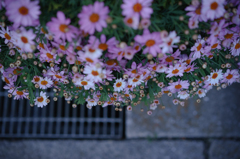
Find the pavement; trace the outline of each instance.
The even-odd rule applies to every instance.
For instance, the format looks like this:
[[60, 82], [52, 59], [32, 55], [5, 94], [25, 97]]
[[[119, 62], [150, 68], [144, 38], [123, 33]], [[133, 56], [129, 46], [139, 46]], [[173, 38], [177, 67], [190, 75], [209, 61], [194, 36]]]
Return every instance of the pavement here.
[[[233, 85], [219, 91], [215, 89], [208, 92], [207, 97], [202, 98], [201, 103], [196, 103], [196, 99], [192, 99], [186, 102], [186, 106], [172, 105], [172, 98], [163, 96], [161, 105], [166, 107], [159, 106], [150, 117], [146, 113], [148, 109], [145, 105], [135, 107], [132, 112], [127, 112], [126, 121], [126, 137], [122, 140], [38, 140], [30, 139], [10, 140], [0, 139], [0, 159], [89, 159], [152, 159], [240, 159], [240, 105], [239, 101], [240, 97], [240, 84], [233, 84]], [[144, 112], [139, 111], [144, 107]]]

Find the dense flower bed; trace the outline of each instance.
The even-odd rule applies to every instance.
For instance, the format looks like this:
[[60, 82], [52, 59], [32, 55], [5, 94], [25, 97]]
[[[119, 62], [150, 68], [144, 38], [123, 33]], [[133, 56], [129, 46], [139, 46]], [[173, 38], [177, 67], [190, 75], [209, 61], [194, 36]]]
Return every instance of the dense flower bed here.
[[24, 98], [29, 99], [31, 104], [40, 107], [46, 106], [50, 101], [46, 90], [52, 88], [55, 93], [54, 102], [60, 96], [71, 102], [73, 107], [87, 102], [87, 108], [98, 105], [105, 107], [111, 105], [116, 106], [116, 110], [121, 110], [121, 106], [126, 105], [129, 111], [143, 100], [148, 107], [148, 115], [160, 104], [159, 98], [165, 93], [174, 97], [173, 103], [184, 105], [184, 100], [194, 96], [200, 98], [204, 97], [209, 90], [216, 86], [218, 90], [225, 88], [235, 82], [240, 82], [239, 70], [240, 66], [239, 58], [240, 50], [240, 0], [234, 0], [185, 0], [181, 1], [175, 0], [154, 0], [92, 1], [63, 0], [59, 2], [55, 1], [6, 0], [0, 1], [1, 25], [0, 33], [1, 39], [0, 68], [2, 80], [7, 84], [3, 87], [9, 91], [9, 96], [17, 100]]

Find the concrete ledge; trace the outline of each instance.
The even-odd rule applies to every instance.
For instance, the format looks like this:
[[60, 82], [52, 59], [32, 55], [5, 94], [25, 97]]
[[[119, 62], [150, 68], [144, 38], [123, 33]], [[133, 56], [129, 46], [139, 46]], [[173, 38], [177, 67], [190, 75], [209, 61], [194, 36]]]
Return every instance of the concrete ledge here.
[[203, 143], [200, 141], [186, 141], [182, 140], [178, 141], [167, 140], [163, 141], [133, 140], [118, 141], [106, 140], [108, 141], [100, 140], [89, 140], [85, 141], [73, 140], [30, 140], [10, 141], [4, 140], [0, 142], [0, 158], [3, 159], [148, 159], [146, 158], [153, 159], [203, 159]]

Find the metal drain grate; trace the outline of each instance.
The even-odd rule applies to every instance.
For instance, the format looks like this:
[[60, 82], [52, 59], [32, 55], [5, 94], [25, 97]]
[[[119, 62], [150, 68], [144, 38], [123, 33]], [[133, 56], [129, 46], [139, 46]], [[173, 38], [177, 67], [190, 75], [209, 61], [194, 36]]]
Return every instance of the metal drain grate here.
[[60, 99], [56, 102], [50, 102], [50, 104], [44, 108], [30, 107], [28, 100], [22, 100], [16, 101], [7, 97], [7, 92], [3, 90], [2, 80], [0, 83], [0, 138], [100, 138], [109, 138], [120, 139], [124, 137], [124, 121], [125, 111], [120, 112], [116, 112], [114, 107], [110, 106], [103, 108], [99, 106], [93, 107], [91, 110], [87, 109], [85, 105], [80, 105], [76, 108], [72, 108], [64, 99]]

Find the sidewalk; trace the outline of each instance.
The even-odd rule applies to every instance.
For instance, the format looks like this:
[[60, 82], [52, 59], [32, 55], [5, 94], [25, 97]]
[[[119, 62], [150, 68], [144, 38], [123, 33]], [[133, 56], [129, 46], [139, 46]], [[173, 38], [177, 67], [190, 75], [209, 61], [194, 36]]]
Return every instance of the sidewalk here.
[[147, 109], [143, 112], [140, 111], [141, 107], [134, 108], [132, 112], [127, 112], [126, 125], [126, 139], [122, 140], [0, 140], [0, 159], [78, 159], [167, 159], [240, 159], [240, 153], [240, 84], [235, 84], [220, 91], [212, 90], [208, 93], [207, 97], [203, 98], [201, 103], [197, 104], [194, 100], [189, 100], [185, 107], [173, 105], [170, 97], [163, 98], [165, 109], [159, 108], [153, 112], [152, 117], [146, 114]]

